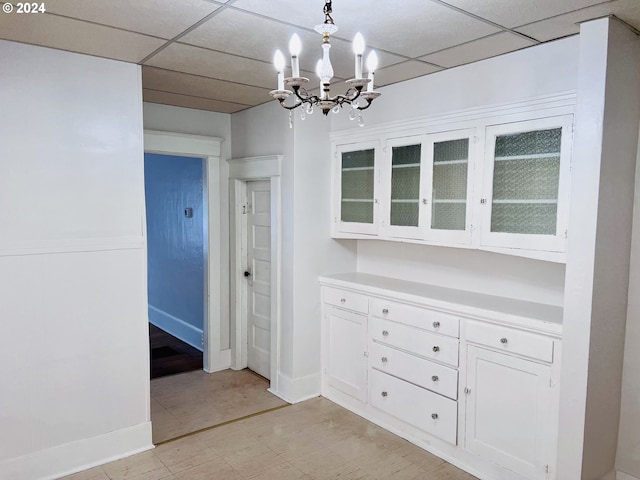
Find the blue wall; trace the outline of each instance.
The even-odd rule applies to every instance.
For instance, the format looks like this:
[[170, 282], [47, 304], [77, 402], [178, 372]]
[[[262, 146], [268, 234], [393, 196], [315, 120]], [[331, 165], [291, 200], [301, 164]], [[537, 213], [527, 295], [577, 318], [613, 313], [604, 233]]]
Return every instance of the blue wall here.
[[[148, 294], [150, 322], [202, 351], [204, 280], [204, 236], [203, 229], [204, 215], [202, 185], [203, 179], [203, 159], [152, 154], [145, 154], [145, 179], [148, 253]], [[187, 218], [184, 213], [185, 208], [193, 208], [193, 217]]]

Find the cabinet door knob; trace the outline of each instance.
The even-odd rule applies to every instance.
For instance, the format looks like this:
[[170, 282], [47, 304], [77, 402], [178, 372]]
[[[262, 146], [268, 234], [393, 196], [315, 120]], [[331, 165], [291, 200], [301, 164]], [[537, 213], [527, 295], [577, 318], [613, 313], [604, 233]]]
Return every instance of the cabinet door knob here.
[[438, 414], [436, 413], [432, 413], [431, 416], [432, 419], [437, 420], [438, 418]]
[[440, 327], [440, 322], [438, 321], [434, 321], [432, 324], [434, 329], [435, 327], [436, 329]]
[[387, 313], [388, 315], [389, 311], [387, 308], [383, 308], [382, 311], [382, 313], [386, 315]]
[[504, 337], [500, 339], [500, 341], [502, 344], [506, 344], [508, 343], [508, 339], [505, 337]]
[[436, 375], [432, 376], [431, 378], [433, 382], [437, 382], [439, 379], [440, 378]]
[[345, 303], [346, 301], [346, 299], [345, 298], [341, 298], [340, 301], [341, 303]]
[[388, 360], [387, 357], [381, 357], [381, 362], [383, 363], [387, 363]]
[[388, 395], [387, 391], [382, 391], [381, 394], [382, 397], [387, 397]]
[[382, 335], [386, 337], [387, 335], [388, 337], [389, 333], [387, 330], [383, 330], [382, 333]]
[[440, 348], [439, 346], [433, 346], [432, 350], [434, 351], [432, 352], [439, 352]]

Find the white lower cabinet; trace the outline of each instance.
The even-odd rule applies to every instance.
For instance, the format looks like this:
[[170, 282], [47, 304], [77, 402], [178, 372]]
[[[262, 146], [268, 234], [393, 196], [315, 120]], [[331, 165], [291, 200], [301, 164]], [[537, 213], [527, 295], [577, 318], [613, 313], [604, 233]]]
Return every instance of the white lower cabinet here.
[[325, 319], [326, 351], [324, 355], [324, 374], [327, 385], [332, 387], [360, 401], [366, 401], [367, 369], [366, 346], [367, 316], [330, 306], [327, 311]]
[[549, 420], [551, 416], [551, 370], [550, 366], [470, 345], [467, 349], [467, 382], [466, 395], [465, 448], [529, 479], [546, 479], [549, 470], [548, 447], [551, 440]]
[[452, 444], [457, 442], [457, 402], [387, 374], [372, 369], [369, 373], [369, 400], [371, 405], [391, 415]]
[[341, 274], [321, 279], [323, 293], [322, 352], [322, 395], [484, 480], [554, 480], [557, 427], [557, 407], [562, 309], [556, 307], [493, 297], [360, 274]]

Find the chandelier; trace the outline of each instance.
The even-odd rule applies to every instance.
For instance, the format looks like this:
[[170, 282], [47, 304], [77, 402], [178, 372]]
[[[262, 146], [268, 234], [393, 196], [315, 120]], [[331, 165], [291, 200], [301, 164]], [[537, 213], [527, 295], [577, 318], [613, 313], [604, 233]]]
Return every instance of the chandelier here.
[[[276, 50], [274, 57], [274, 65], [277, 71], [278, 85], [277, 89], [270, 92], [271, 96], [279, 102], [281, 106], [289, 111], [289, 123], [292, 128], [292, 111], [298, 107], [302, 107], [300, 111], [303, 121], [305, 113], [312, 114], [315, 107], [320, 108], [325, 116], [331, 111], [338, 113], [342, 107], [350, 106], [349, 118], [354, 121], [357, 113], [360, 127], [364, 125], [360, 111], [367, 109], [375, 98], [382, 94], [373, 90], [374, 71], [377, 67], [378, 61], [376, 52], [372, 50], [367, 57], [366, 65], [368, 72], [368, 78], [363, 78], [362, 67], [362, 61], [365, 48], [365, 42], [361, 33], [357, 33], [353, 40], [353, 49], [355, 56], [355, 78], [346, 80], [348, 88], [343, 95], [330, 96], [330, 82], [334, 74], [329, 55], [330, 46], [330, 35], [338, 31], [332, 16], [332, 0], [325, 0], [323, 11], [325, 18], [324, 23], [315, 27], [316, 31], [322, 35], [323, 58], [317, 61], [316, 73], [320, 80], [320, 90], [319, 95], [311, 95], [305, 87], [311, 80], [300, 76], [299, 61], [300, 52], [302, 47], [300, 37], [296, 34], [292, 35], [289, 45], [291, 57], [291, 77], [284, 78], [285, 60], [284, 56], [280, 50]], [[293, 102], [286, 102], [289, 97], [294, 98]], [[366, 104], [360, 104], [360, 100], [365, 100]]]

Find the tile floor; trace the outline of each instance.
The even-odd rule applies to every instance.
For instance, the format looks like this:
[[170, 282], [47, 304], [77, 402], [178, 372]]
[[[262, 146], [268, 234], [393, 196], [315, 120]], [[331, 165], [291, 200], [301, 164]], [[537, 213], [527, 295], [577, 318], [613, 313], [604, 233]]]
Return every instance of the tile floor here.
[[413, 479], [436, 480], [471, 480], [475, 478], [398, 437], [323, 398], [311, 400], [230, 423], [163, 444], [152, 450], [67, 477], [64, 480], [288, 480], [294, 479], [407, 480]]
[[151, 416], [153, 428], [153, 443], [157, 444], [198, 430], [284, 405], [287, 403], [267, 391], [269, 384], [267, 380], [248, 370], [235, 371], [229, 370], [208, 374], [201, 370], [151, 380]]

